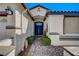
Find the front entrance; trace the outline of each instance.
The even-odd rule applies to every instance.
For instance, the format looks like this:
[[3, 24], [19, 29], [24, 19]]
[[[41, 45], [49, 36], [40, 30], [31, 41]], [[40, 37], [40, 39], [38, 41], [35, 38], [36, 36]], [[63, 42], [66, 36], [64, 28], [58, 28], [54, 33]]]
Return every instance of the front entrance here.
[[43, 35], [43, 22], [35, 22], [35, 35]]

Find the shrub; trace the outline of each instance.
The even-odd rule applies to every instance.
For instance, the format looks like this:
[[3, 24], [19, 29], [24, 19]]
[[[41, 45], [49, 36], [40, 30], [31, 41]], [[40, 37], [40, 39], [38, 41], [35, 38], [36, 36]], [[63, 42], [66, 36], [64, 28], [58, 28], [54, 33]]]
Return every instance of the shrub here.
[[28, 40], [28, 44], [32, 44], [34, 42], [35, 38], [35, 36], [31, 36], [27, 38]]
[[47, 36], [43, 38], [42, 43], [43, 45], [47, 45], [46, 46], [51, 44], [51, 41]]

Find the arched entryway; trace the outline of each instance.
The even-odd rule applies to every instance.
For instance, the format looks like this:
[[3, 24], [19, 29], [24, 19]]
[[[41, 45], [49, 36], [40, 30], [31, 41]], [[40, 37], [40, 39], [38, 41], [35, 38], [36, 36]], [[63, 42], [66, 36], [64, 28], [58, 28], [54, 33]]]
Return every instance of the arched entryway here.
[[34, 29], [35, 36], [36, 35], [43, 35], [43, 26], [44, 26], [43, 22], [39, 21], [37, 22], [35, 22]]

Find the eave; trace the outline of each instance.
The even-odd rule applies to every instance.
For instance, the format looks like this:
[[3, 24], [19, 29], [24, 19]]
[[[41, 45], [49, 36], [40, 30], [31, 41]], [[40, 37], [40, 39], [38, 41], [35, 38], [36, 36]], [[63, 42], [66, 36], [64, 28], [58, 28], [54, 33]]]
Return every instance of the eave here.
[[25, 3], [21, 3], [22, 6], [26, 9], [27, 9], [27, 12], [33, 21], [34, 21], [34, 19], [29, 11], [28, 7], [23, 4]]
[[33, 7], [28, 10], [31, 10], [35, 8], [40, 7], [41, 7], [47, 10], [51, 10], [47, 8], [43, 6], [42, 7], [39, 3], [39, 5]]
[[79, 16], [79, 11], [50, 11], [46, 14], [49, 15], [70, 15]]

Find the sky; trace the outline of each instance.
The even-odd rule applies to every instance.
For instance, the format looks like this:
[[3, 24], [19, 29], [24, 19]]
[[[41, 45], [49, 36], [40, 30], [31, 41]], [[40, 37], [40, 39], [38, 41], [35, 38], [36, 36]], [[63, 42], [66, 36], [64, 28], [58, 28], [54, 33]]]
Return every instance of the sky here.
[[[51, 10], [60, 11], [79, 11], [79, 3], [27, 3], [27, 7], [30, 8], [31, 8], [39, 4], [42, 6], [43, 6]], [[26, 4], [25, 3], [25, 5], [26, 5]]]

